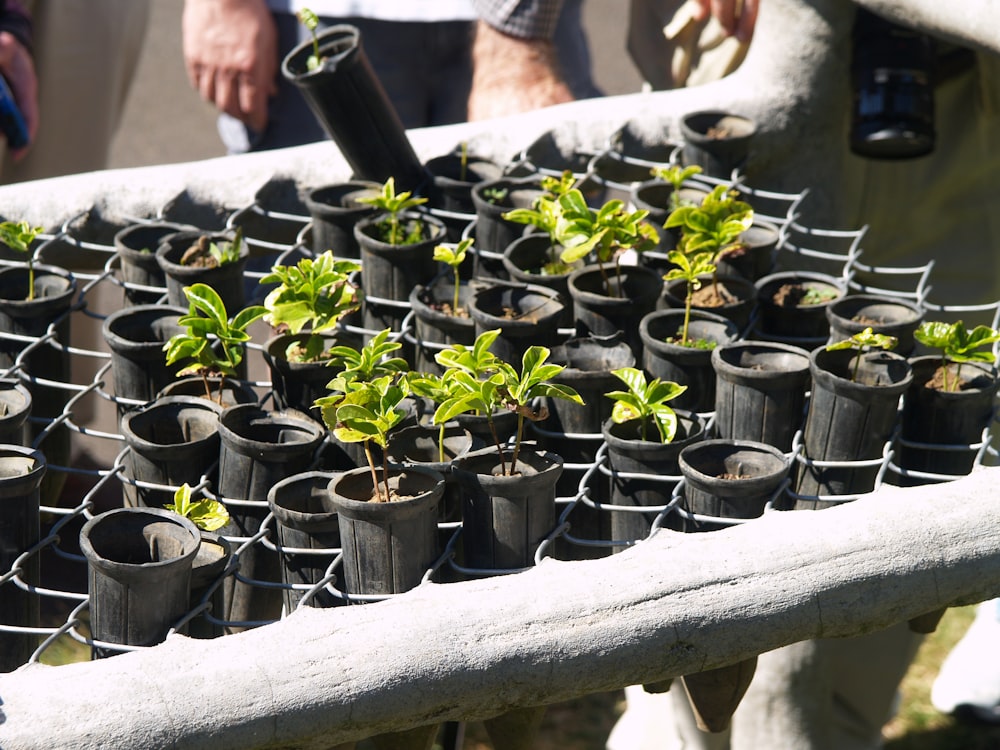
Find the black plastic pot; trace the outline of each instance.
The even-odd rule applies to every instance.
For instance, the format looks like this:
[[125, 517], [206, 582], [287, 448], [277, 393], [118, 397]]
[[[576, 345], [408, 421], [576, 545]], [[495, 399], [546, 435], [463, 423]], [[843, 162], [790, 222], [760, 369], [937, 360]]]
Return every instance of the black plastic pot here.
[[[758, 279], [756, 283], [758, 312], [757, 329], [760, 338], [777, 340], [811, 349], [827, 342], [830, 330], [826, 310], [835, 300], [845, 296], [846, 290], [842, 281], [828, 274], [794, 271], [775, 273]], [[800, 288], [809, 288], [833, 295], [829, 300], [813, 304], [799, 304]], [[787, 288], [788, 294], [782, 293]]]
[[233, 554], [232, 544], [219, 534], [202, 530], [200, 533], [201, 541], [197, 554], [192, 564], [189, 611], [193, 611], [201, 606], [204, 600], [211, 608], [194, 616], [187, 624], [189, 636], [195, 638], [214, 638], [224, 635], [224, 629], [219, 620], [224, 614], [224, 590], [223, 583], [220, 579], [226, 571]]
[[559, 325], [566, 307], [558, 293], [545, 287], [495, 280], [476, 291], [469, 303], [469, 312], [475, 323], [475, 332], [477, 337], [486, 331], [500, 328], [501, 332], [490, 350], [504, 361], [519, 369], [525, 350], [534, 345], [553, 347], [560, 342]]
[[[691, 310], [698, 310], [718, 315], [732, 321], [740, 331], [745, 330], [749, 324], [756, 301], [756, 290], [752, 281], [741, 276], [725, 276], [720, 274], [713, 279], [710, 275], [701, 277], [701, 291], [712, 290], [717, 282], [719, 289], [719, 294], [731, 300], [719, 306], [709, 306], [694, 303]], [[684, 309], [688, 283], [684, 278], [664, 283], [661, 308], [669, 309]]]
[[708, 519], [750, 519], [759, 517], [787, 477], [790, 467], [790, 459], [784, 452], [772, 446], [754, 441], [723, 439], [712, 439], [688, 445], [679, 453], [678, 462], [684, 481], [683, 498], [680, 506], [690, 514], [703, 518], [685, 518], [685, 531], [708, 531], [726, 528], [727, 524]]
[[[0, 518], [0, 569], [6, 572], [12, 569], [15, 559], [39, 542], [40, 534], [39, 520], [40, 486], [46, 470], [46, 458], [40, 451], [13, 445], [0, 445]], [[0, 620], [4, 625], [37, 628], [40, 624], [39, 596], [9, 582], [0, 587]], [[37, 637], [30, 634], [2, 632], [0, 636], [0, 672], [10, 672], [26, 663], [38, 645]], [[34, 587], [40, 584], [40, 557], [35, 553], [21, 562], [20, 580]]]
[[456, 423], [448, 423], [442, 427], [423, 424], [413, 425], [392, 433], [387, 452], [390, 463], [405, 466], [422, 466], [439, 472], [445, 477], [446, 483], [440, 506], [439, 521], [447, 523], [461, 521], [462, 496], [461, 489], [451, 470], [456, 460], [484, 446], [473, 434]]
[[659, 273], [648, 268], [639, 266], [620, 266], [617, 273], [615, 267], [609, 264], [603, 270], [595, 264], [576, 271], [569, 276], [568, 284], [578, 331], [597, 336], [608, 336], [620, 331], [638, 359], [642, 357], [643, 343], [638, 330], [638, 322], [647, 314], [654, 310], [663, 287], [663, 279]]
[[[162, 398], [124, 414], [119, 423], [125, 443], [130, 449], [125, 458], [125, 469], [122, 487], [126, 507], [160, 507], [173, 502], [174, 489], [186, 483], [192, 486], [198, 485], [219, 458], [219, 417], [223, 407], [207, 399], [189, 396], [175, 396]], [[136, 482], [164, 485], [170, 489], [139, 486]]]
[[[256, 536], [269, 512], [267, 494], [271, 487], [283, 478], [308, 471], [327, 431], [308, 417], [293, 412], [267, 411], [253, 403], [226, 408], [219, 417], [219, 430], [221, 441], [218, 475], [218, 494], [230, 512], [230, 523], [220, 531], [224, 536], [246, 538]], [[242, 623], [253, 623], [278, 619], [281, 612], [282, 597], [280, 588], [267, 588], [227, 579], [226, 598], [226, 620]], [[243, 578], [268, 582], [280, 582], [280, 573], [277, 555], [258, 544], [240, 552], [240, 574]]]
[[[38, 342], [52, 331], [57, 344], [68, 346], [71, 342], [71, 310], [78, 288], [77, 279], [61, 267], [34, 264], [34, 299], [27, 300], [29, 274], [27, 267], [13, 266], [0, 270], [0, 369], [10, 369], [19, 358], [21, 367], [30, 375], [47, 380], [64, 383], [70, 381], [70, 354], [49, 342]], [[70, 458], [70, 431], [65, 425], [52, 426], [48, 423], [62, 414], [69, 399], [69, 392], [62, 388], [31, 382], [27, 385], [32, 397], [32, 416], [40, 419], [27, 425], [28, 440], [44, 451], [51, 465], [68, 465]], [[55, 504], [66, 475], [61, 472], [50, 472], [43, 481], [42, 495], [44, 504]], [[34, 443], [43, 430], [47, 430], [43, 445]], [[21, 339], [7, 338], [4, 333], [25, 337]]]
[[[570, 275], [573, 271], [583, 267], [583, 263], [579, 261], [573, 264], [571, 270], [558, 274], [541, 273], [544, 265], [553, 259], [557, 259], [562, 247], [557, 245], [553, 248], [551, 241], [547, 234], [537, 232], [525, 234], [508, 245], [503, 254], [502, 262], [510, 279], [521, 283], [547, 287], [557, 292], [564, 301], [569, 302], [571, 298], [568, 284]], [[574, 326], [573, 305], [567, 303], [560, 326], [566, 328]]]
[[[328, 567], [340, 549], [340, 538], [338, 517], [327, 488], [334, 474], [311, 471], [289, 477], [276, 483], [268, 492], [268, 504], [276, 520], [278, 554], [281, 560], [284, 606], [285, 612], [290, 613], [297, 608], [308, 590], [324, 578]], [[309, 600], [309, 607], [331, 607], [342, 603], [342, 599], [324, 589], [315, 593]]]
[[[804, 453], [807, 460], [823, 462], [845, 462], [843, 466], [800, 465], [794, 492], [807, 497], [796, 500], [795, 509], [823, 508], [830, 501], [809, 499], [819, 496], [849, 496], [872, 491], [878, 471], [878, 461], [896, 425], [899, 399], [912, 382], [912, 371], [906, 359], [890, 352], [878, 351], [862, 354], [856, 380], [851, 380], [856, 353], [851, 350], [831, 350], [819, 347], [810, 354], [810, 369], [812, 377], [811, 396], [804, 429]], [[873, 460], [875, 465], [853, 463]]]
[[360, 250], [354, 234], [354, 226], [360, 220], [374, 215], [377, 209], [373, 206], [358, 202], [358, 198], [378, 195], [380, 186], [373, 182], [355, 180], [315, 188], [305, 195], [305, 202], [312, 220], [312, 250], [317, 255], [329, 250], [338, 258], [360, 258]]
[[[670, 230], [665, 230], [663, 226], [672, 211], [674, 186], [658, 177], [634, 184], [631, 190], [631, 199], [637, 209], [649, 211], [647, 220], [658, 230], [662, 237], [668, 234], [672, 242], [669, 247], [660, 247], [665, 251], [672, 250], [677, 238]], [[711, 191], [701, 184], [685, 182], [682, 186], [678, 197], [682, 205], [700, 205], [705, 196]]]
[[[444, 305], [450, 310], [454, 297], [453, 277], [445, 275], [429, 285], [419, 285], [414, 287], [409, 296], [409, 304], [414, 313], [414, 329], [416, 341], [416, 356], [415, 363], [417, 371], [441, 374], [444, 370], [436, 362], [435, 355], [444, 348], [456, 343], [471, 346], [476, 337], [475, 322], [467, 313], [463, 316], [452, 315], [445, 311]], [[460, 282], [459, 295], [459, 306], [468, 311], [471, 297], [485, 286], [486, 282], [470, 280]]]
[[187, 313], [187, 308], [161, 305], [139, 305], [116, 311], [107, 316], [102, 325], [103, 336], [110, 350], [116, 400], [119, 404], [119, 411], [151, 400], [174, 379], [174, 371], [182, 368], [182, 362], [167, 367], [163, 345], [174, 335], [184, 331], [178, 320]]
[[877, 333], [896, 337], [899, 341], [893, 351], [903, 356], [910, 356], [915, 346], [914, 331], [919, 327], [923, 319], [923, 312], [917, 304], [901, 298], [878, 295], [859, 294], [844, 297], [836, 300], [826, 307], [825, 313], [830, 327], [830, 342], [838, 342], [870, 328]]
[[[390, 471], [389, 488], [410, 498], [388, 502], [372, 502], [372, 473], [367, 466], [335, 476], [328, 485], [332, 503], [339, 517], [345, 591], [349, 594], [372, 595], [386, 595], [403, 593], [417, 586], [438, 557], [437, 530], [438, 505], [444, 489], [444, 478], [438, 471], [413, 466]], [[381, 468], [376, 475], [381, 483]]]
[[32, 396], [27, 387], [14, 380], [0, 379], [0, 410], [2, 414], [0, 418], [0, 444], [28, 445], [25, 430], [32, 408]]
[[425, 163], [425, 168], [432, 178], [429, 194], [429, 206], [447, 224], [449, 241], [458, 242], [466, 228], [475, 219], [476, 209], [472, 199], [472, 188], [476, 183], [498, 179], [502, 176], [503, 168], [492, 160], [472, 155], [463, 156], [459, 153], [448, 153], [431, 159]]
[[731, 179], [734, 170], [745, 167], [749, 154], [751, 142], [757, 126], [748, 118], [732, 113], [721, 111], [701, 111], [687, 114], [680, 119], [681, 134], [684, 141], [682, 159], [685, 165], [700, 165], [706, 176], [722, 179]]
[[[328, 395], [327, 385], [335, 374], [329, 366], [329, 361], [301, 362], [289, 361], [285, 355], [287, 348], [292, 344], [304, 341], [309, 333], [283, 334], [272, 337], [266, 342], [262, 353], [269, 370], [275, 407], [279, 410], [294, 409], [322, 423], [320, 412], [312, 406], [317, 398]], [[330, 335], [323, 334], [327, 348], [339, 345], [348, 345], [358, 349], [361, 345], [360, 336], [341, 331]]]
[[[636, 365], [632, 349], [616, 335], [611, 337], [583, 337], [570, 340], [552, 351], [552, 362], [566, 366], [552, 381], [573, 388], [585, 402], [581, 404], [555, 398], [546, 398], [549, 417], [539, 424], [531, 424], [539, 445], [563, 458], [564, 468], [556, 487], [558, 497], [575, 497], [584, 476], [596, 459], [598, 451], [605, 441], [601, 433], [603, 423], [610, 418], [613, 402], [604, 395], [621, 387], [621, 381], [610, 371]], [[572, 536], [579, 539], [600, 540], [611, 538], [610, 514], [600, 512], [585, 503], [577, 502], [569, 517]], [[563, 537], [556, 539], [557, 557], [575, 559], [609, 554], [606, 547], [563, 543]], [[610, 498], [610, 486], [605, 474], [597, 473], [589, 478], [590, 499], [605, 504]]]
[[733, 341], [718, 346], [712, 351], [711, 362], [716, 375], [715, 428], [717, 437], [766, 443], [786, 452], [790, 451], [795, 433], [801, 428], [804, 419], [806, 395], [810, 382], [809, 353], [802, 349], [777, 342]]
[[114, 237], [114, 247], [119, 257], [121, 279], [124, 285], [125, 302], [132, 305], [155, 304], [165, 295], [166, 279], [162, 269], [156, 259], [156, 251], [166, 236], [182, 230], [182, 225], [165, 222], [133, 224], [119, 231]]
[[208, 385], [206, 390], [206, 378], [198, 375], [184, 377], [170, 382], [159, 391], [156, 398], [174, 396], [190, 396], [210, 400], [224, 407], [245, 403], [257, 403], [260, 398], [250, 383], [244, 380], [226, 377], [223, 381], [219, 376], [208, 376], [207, 381]]
[[961, 382], [959, 389], [946, 391], [928, 386], [943, 362], [940, 356], [932, 355], [910, 359], [914, 378], [903, 400], [900, 440], [897, 446], [896, 464], [907, 470], [957, 477], [967, 474], [972, 470], [978, 450], [974, 447], [983, 442], [985, 429], [991, 425], [998, 382], [996, 369], [988, 364], [971, 362], [964, 363], [959, 367], [952, 363], [947, 367], [950, 383]]
[[250, 256], [246, 241], [241, 245], [239, 260], [213, 268], [205, 268], [181, 264], [182, 258], [189, 248], [201, 238], [206, 236], [210, 242], [231, 242], [234, 236], [232, 232], [212, 233], [196, 230], [177, 232], [165, 237], [156, 251], [156, 259], [166, 278], [167, 304], [188, 310], [188, 301], [182, 288], [198, 283], [203, 283], [211, 287], [219, 294], [229, 316], [233, 316], [245, 306], [246, 300], [244, 273]]
[[[531, 567], [539, 545], [555, 528], [555, 487], [562, 470], [562, 459], [554, 454], [521, 448], [515, 474], [502, 475], [498, 453], [491, 447], [455, 461], [453, 472], [465, 491], [462, 515], [462, 538], [465, 564], [471, 568], [483, 571], [509, 570]], [[504, 462], [509, 472], [512, 455], [505, 450]]]
[[774, 265], [774, 256], [780, 236], [780, 231], [776, 225], [760, 219], [754, 219], [752, 226], [739, 236], [740, 247], [722, 254], [717, 263], [717, 273], [722, 276], [736, 275], [754, 282], [768, 274]]
[[525, 225], [504, 219], [501, 215], [515, 208], [532, 208], [536, 199], [544, 194], [537, 176], [527, 178], [503, 177], [495, 180], [479, 182], [472, 189], [472, 198], [476, 211], [476, 218], [474, 235], [477, 260], [475, 275], [480, 278], [508, 278], [502, 259], [503, 254], [508, 245], [523, 234]]
[[427, 176], [408, 139], [402, 122], [372, 68], [363, 48], [361, 34], [357, 28], [349, 25], [335, 25], [317, 34], [322, 65], [314, 70], [308, 70], [307, 59], [314, 54], [312, 40], [305, 41], [289, 52], [282, 62], [281, 70], [284, 77], [298, 87], [319, 123], [335, 142], [357, 178], [383, 183], [393, 176], [398, 190], [417, 190], [426, 182]]
[[395, 246], [379, 239], [377, 225], [386, 215], [380, 214], [359, 221], [354, 227], [355, 237], [360, 246], [362, 263], [361, 286], [364, 293], [363, 315], [365, 329], [376, 331], [388, 328], [397, 332], [409, 311], [407, 302], [414, 285], [430, 283], [438, 273], [439, 265], [434, 259], [434, 247], [444, 241], [446, 230], [442, 221], [425, 212], [406, 212], [401, 217], [402, 222], [420, 221], [424, 226], [421, 241]]
[[[192, 565], [201, 543], [200, 532], [193, 522], [163, 508], [123, 508], [105, 512], [89, 520], [80, 531], [80, 548], [87, 559], [90, 606], [90, 628], [95, 641], [136, 646], [151, 646], [163, 641], [171, 627], [188, 611]], [[94, 659], [115, 655], [118, 649], [95, 645], [92, 651]]]
[[[677, 410], [678, 426], [673, 442], [659, 443], [655, 425], [647, 425], [647, 439], [642, 439], [638, 420], [615, 425], [610, 419], [603, 425], [603, 434], [608, 446], [607, 461], [611, 476], [611, 530], [615, 543], [622, 547], [646, 538], [649, 534], [657, 513], [632, 509], [647, 508], [659, 508], [670, 503], [673, 491], [680, 480], [678, 457], [683, 448], [705, 438], [705, 422], [697, 413]], [[676, 514], [670, 514], [666, 519], [666, 527], [681, 531], [682, 525]]]
[[[667, 340], [679, 335], [683, 327], [684, 310], [662, 310], [649, 313], [639, 322], [639, 334], [643, 343], [643, 369], [652, 377], [686, 386], [686, 390], [671, 402], [672, 407], [707, 413], [715, 408], [716, 377], [711, 362], [711, 348], [683, 346]], [[717, 346], [736, 339], [739, 333], [734, 323], [720, 316], [696, 310], [692, 312], [688, 330], [689, 340], [704, 340]]]

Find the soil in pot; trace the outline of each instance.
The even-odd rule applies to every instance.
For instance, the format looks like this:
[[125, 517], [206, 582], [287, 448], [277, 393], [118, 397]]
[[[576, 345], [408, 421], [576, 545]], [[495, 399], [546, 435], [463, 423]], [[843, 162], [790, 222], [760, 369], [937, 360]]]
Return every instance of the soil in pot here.
[[825, 343], [829, 337], [830, 327], [826, 314], [827, 307], [845, 294], [845, 288], [839, 280], [826, 274], [799, 272], [783, 272], [763, 277], [756, 282], [758, 311], [757, 329], [761, 338], [783, 341], [809, 348]]
[[475, 323], [476, 337], [486, 331], [500, 328], [501, 332], [491, 349], [499, 358], [510, 363], [521, 363], [524, 352], [531, 346], [537, 345], [555, 347], [560, 341], [559, 326], [564, 310], [564, 301], [555, 291], [541, 286], [516, 284], [508, 282], [494, 281], [487, 286], [478, 290], [470, 300], [470, 313]]
[[747, 117], [724, 111], [701, 111], [687, 114], [681, 118], [680, 127], [684, 143], [681, 157], [685, 165], [700, 165], [706, 176], [722, 179], [730, 179], [734, 170], [744, 167], [749, 155], [751, 141], [756, 131], [756, 124]]
[[[692, 309], [710, 312], [731, 320], [741, 331], [748, 327], [755, 303], [756, 291], [751, 281], [741, 277], [719, 275], [713, 278], [703, 277], [701, 287], [692, 293]], [[682, 278], [665, 283], [663, 298], [666, 307], [680, 309], [685, 308], [688, 282]]]

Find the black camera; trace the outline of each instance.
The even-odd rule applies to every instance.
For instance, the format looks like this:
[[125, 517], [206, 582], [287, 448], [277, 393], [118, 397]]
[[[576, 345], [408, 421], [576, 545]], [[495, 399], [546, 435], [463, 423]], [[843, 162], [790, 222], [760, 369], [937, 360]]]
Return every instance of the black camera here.
[[931, 37], [891, 23], [859, 7], [853, 30], [853, 56], [851, 68], [853, 95], [853, 105], [850, 139], [851, 150], [861, 156], [879, 159], [902, 159], [923, 156], [933, 151], [935, 140], [933, 84], [934, 80], [935, 44]]

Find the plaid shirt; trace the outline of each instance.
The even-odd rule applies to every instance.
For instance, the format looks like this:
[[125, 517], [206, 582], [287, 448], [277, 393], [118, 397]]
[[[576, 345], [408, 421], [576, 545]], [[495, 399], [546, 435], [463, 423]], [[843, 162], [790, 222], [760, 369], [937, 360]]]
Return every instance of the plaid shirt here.
[[491, 26], [507, 34], [521, 38], [537, 38], [552, 39], [563, 0], [472, 0], [480, 18]]

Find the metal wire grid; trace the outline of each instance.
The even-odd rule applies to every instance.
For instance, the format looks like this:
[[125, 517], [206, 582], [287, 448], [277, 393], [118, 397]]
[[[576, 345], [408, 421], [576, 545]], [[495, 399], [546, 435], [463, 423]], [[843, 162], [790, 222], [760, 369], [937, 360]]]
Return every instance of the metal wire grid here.
[[[23, 551], [0, 577], [0, 586], [17, 586], [58, 612], [50, 624], [35, 629], [0, 623], [0, 632], [31, 635], [43, 639], [30, 660], [39, 660], [54, 643], [67, 637], [87, 646], [122, 652], [142, 648], [94, 641], [83, 628], [88, 606], [86, 587], [73, 573], [55, 586], [35, 585], [21, 578], [32, 556], [43, 556], [58, 567], [85, 568], [85, 558], [75, 551], [75, 525], [94, 516], [104, 495], [121, 496], [127, 450], [118, 431], [87, 422], [87, 399], [123, 408], [138, 405], [107, 392], [111, 356], [99, 341], [92, 348], [59, 341], [55, 323], [39, 340], [0, 333], [0, 340], [11, 339], [26, 345], [12, 367], [1, 375], [32, 385], [47, 386], [65, 394], [67, 403], [54, 419], [31, 418], [33, 446], [43, 451], [57, 428], [67, 429], [84, 456], [93, 442], [116, 448], [110, 465], [88, 467], [47, 463], [48, 473], [62, 476], [74, 489], [80, 484], [79, 497], [63, 506], [71, 492], [64, 488], [58, 504], [42, 504], [41, 513], [47, 524], [39, 544]], [[929, 313], [979, 315], [996, 326], [1000, 317], [1000, 303], [972, 306], [934, 306], [926, 300], [933, 264], [910, 268], [870, 266], [861, 262], [864, 230], [838, 231], [806, 227], [799, 222], [800, 208], [809, 195], [777, 193], [754, 188], [735, 173], [733, 182], [755, 207], [758, 215], [780, 228], [776, 265], [794, 267], [803, 260], [826, 263], [852, 290], [900, 296], [918, 302]], [[229, 575], [250, 586], [290, 589], [303, 593], [299, 606], [311, 606], [322, 591], [343, 603], [371, 601], [387, 597], [349, 595], [337, 588], [341, 551], [335, 548], [324, 550], [282, 548], [276, 541], [274, 516], [268, 514], [256, 535], [227, 538], [233, 549], [232, 561], [198, 603], [174, 628], [180, 629], [198, 617], [217, 628], [252, 627], [268, 621], [238, 622], [221, 620], [212, 610], [213, 595]], [[612, 477], [601, 434], [553, 434], [535, 425], [535, 436], [540, 442], [554, 437], [598, 446], [594, 462], [563, 465], [567, 476], [578, 477], [575, 494], [557, 498], [558, 523], [537, 551], [536, 562], [547, 556], [583, 557], [607, 554], [636, 542], [586, 537], [575, 534], [574, 517], [585, 509], [598, 513], [639, 513], [651, 519], [651, 532], [661, 528], [671, 513], [693, 521], [735, 524], [747, 521], [715, 519], [689, 514], [678, 506], [685, 486], [682, 476], [637, 476], [663, 484], [664, 505], [655, 507], [614, 507], [595, 499], [594, 484]], [[36, 258], [56, 263], [68, 255], [73, 261], [60, 264], [76, 270], [81, 292], [70, 314], [76, 319], [100, 321], [108, 314], [92, 302], [109, 291], [121, 296], [125, 288], [164, 293], [164, 289], [126, 285], [119, 277], [113, 234], [124, 226], [106, 226], [93, 237], [85, 215], [70, 220], [36, 249]], [[276, 210], [259, 198], [251, 205], [230, 211], [223, 218], [226, 227], [241, 226], [252, 251], [259, 259], [246, 274], [255, 284], [273, 263], [291, 263], [309, 255], [310, 219], [305, 211]], [[324, 577], [313, 585], [257, 581], [239, 573], [241, 555], [256, 544], [276, 554], [312, 555], [327, 561]], [[568, 165], [585, 165], [577, 179], [598, 185], [609, 195], [627, 196], [631, 185], [602, 174], [609, 164], [616, 175], [627, 174], [637, 181], [659, 162], [623, 152], [614, 138], [599, 152], [572, 155]], [[29, 353], [39, 347], [51, 347], [76, 360], [89, 362], [94, 375], [69, 382], [48, 379], [23, 367]], [[469, 569], [460, 565], [453, 554], [461, 536], [460, 522], [439, 526], [448, 540], [437, 563], [425, 575], [425, 581], [503, 574], [517, 571]], [[904, 471], [892, 461], [899, 438], [894, 434], [879, 459], [867, 463], [878, 467], [875, 487], [903, 476], [918, 481], [946, 481], [955, 477]], [[152, 217], [136, 217], [132, 223], [163, 221], [189, 222], [192, 214], [212, 219], [202, 229], [216, 229], [213, 211], [177, 202]], [[967, 446], [917, 446], [956, 451], [976, 451], [975, 464], [996, 463], [997, 452], [987, 429], [979, 443]], [[266, 511], [266, 503], [214, 496], [210, 471], [193, 490], [233, 506], [243, 505]], [[539, 167], [533, 163], [529, 147], [516, 163], [517, 168], [558, 175], [567, 165]], [[394, 336], [418, 345], [409, 314]], [[790, 453], [795, 464], [815, 464], [803, 455], [800, 430]], [[270, 381], [250, 378], [264, 404], [270, 397]], [[787, 480], [777, 491], [766, 512], [776, 512], [776, 499], [794, 495]], [[849, 502], [861, 495], [813, 497], [829, 503]], [[317, 464], [312, 473], [319, 482], [333, 477]], [[248, 358], [260, 357], [261, 344], [251, 342]], [[468, 233], [474, 233], [474, 216], [446, 215], [469, 221]], [[176, 488], [137, 482], [142, 487], [172, 491]], [[677, 145], [669, 145], [670, 160], [678, 159]], [[754, 337], [754, 319], [743, 336]], [[699, 177], [710, 188], [720, 181]], [[349, 330], [363, 334], [374, 333], [349, 325]], [[14, 260], [0, 260], [0, 265], [13, 265]], [[713, 414], [704, 415], [710, 428]], [[823, 466], [854, 464], [826, 462]]]

